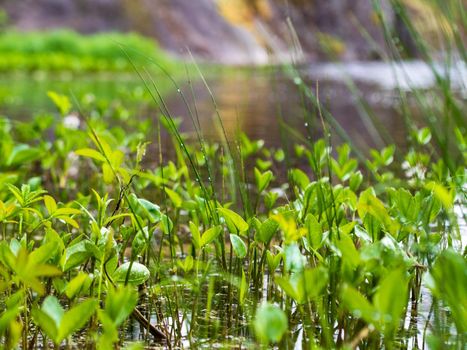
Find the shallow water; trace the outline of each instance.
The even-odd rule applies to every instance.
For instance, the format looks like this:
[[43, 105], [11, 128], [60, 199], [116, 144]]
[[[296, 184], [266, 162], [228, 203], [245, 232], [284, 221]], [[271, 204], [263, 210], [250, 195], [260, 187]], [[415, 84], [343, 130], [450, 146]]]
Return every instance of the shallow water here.
[[[318, 85], [318, 98], [348, 134], [354, 143], [362, 149], [372, 146], [382, 146], [383, 141], [368, 118], [371, 113], [379, 122], [394, 143], [403, 145], [405, 140], [405, 130], [403, 121], [396, 108], [398, 99], [397, 85], [406, 90], [410, 87], [428, 89], [432, 87], [434, 77], [429, 68], [421, 62], [408, 62], [396, 65], [379, 62], [354, 62], [343, 64], [326, 63], [315, 64], [300, 68], [299, 74], [303, 77], [304, 85], [315, 93]], [[291, 137], [280, 126], [279, 119], [289, 126], [297, 129], [312, 137], [318, 136], [321, 123], [316, 109], [312, 107], [314, 101], [303, 96], [295, 81], [278, 69], [234, 69], [213, 71], [203, 68], [225, 130], [230, 137], [240, 130], [245, 131], [250, 137], [264, 139], [269, 146], [280, 146], [284, 137]], [[99, 99], [114, 100], [118, 98], [122, 108], [137, 104], [138, 96], [144, 94], [144, 85], [135, 74], [74, 77], [66, 74], [58, 74], [53, 76], [37, 73], [32, 75], [0, 76], [0, 114], [26, 121], [31, 115], [54, 111], [54, 107], [47, 97], [47, 91], [52, 90], [65, 94], [72, 93], [78, 97], [93, 94]], [[215, 106], [209, 93], [202, 81], [191, 74], [193, 80], [190, 86], [184, 76], [177, 79], [189, 104], [189, 109], [167, 78], [155, 76], [154, 80], [164, 95], [171, 114], [183, 118], [181, 129], [187, 132], [195, 131], [189, 114], [198, 116], [201, 129], [207, 139], [220, 139], [220, 129]], [[151, 100], [146, 99], [147, 104], [131, 110], [130, 118], [140, 119], [155, 118], [157, 113]], [[463, 65], [452, 69], [453, 84], [465, 94], [467, 70]], [[366, 105], [362, 104], [356, 92], [350, 92], [347, 85], [349, 79], [355, 83]]]
[[[223, 138], [217, 112], [229, 139], [239, 131], [244, 131], [252, 138], [265, 140], [267, 146], [278, 147], [293, 136], [281, 124], [286, 125], [313, 139], [321, 135], [321, 124], [319, 112], [313, 105], [316, 97], [304, 97], [296, 81], [279, 69], [242, 69], [214, 70], [202, 68], [214, 97], [215, 103], [201, 79], [197, 78], [195, 73], [190, 73], [190, 85], [184, 73], [176, 80], [184, 94], [188, 106], [169, 80], [161, 75], [153, 77], [165, 100], [172, 116], [182, 118], [181, 130], [190, 133], [195, 131], [190, 115], [198, 119], [200, 128], [206, 139], [219, 140]], [[406, 92], [412, 89], [433, 89], [435, 76], [424, 62], [413, 61], [396, 64], [381, 62], [322, 63], [301, 67], [298, 74], [303, 78], [303, 87], [310, 89], [346, 132], [350, 140], [364, 152], [370, 147], [382, 147], [388, 142], [404, 147], [407, 134], [403, 118], [398, 110], [399, 97], [398, 86]], [[0, 76], [0, 114], [25, 121], [33, 115], [54, 111], [54, 107], [47, 97], [47, 91], [51, 90], [68, 95], [73, 93], [80, 101], [84, 95], [88, 99], [95, 95], [96, 100], [105, 99], [110, 105], [131, 109], [128, 118], [139, 120], [151, 119], [155, 121], [159, 112], [148, 96], [144, 98], [145, 90], [143, 82], [134, 74], [115, 74], [75, 77], [65, 74], [46, 75], [38, 73], [30, 75]], [[453, 87], [463, 99], [467, 98], [467, 69], [463, 63], [452, 65], [450, 72], [442, 72], [440, 67], [435, 68], [442, 74], [449, 74]], [[354, 84], [357, 90], [349, 91], [349, 84]], [[417, 119], [417, 112], [414, 107], [412, 118]], [[338, 137], [334, 136], [333, 143], [341, 142]]]

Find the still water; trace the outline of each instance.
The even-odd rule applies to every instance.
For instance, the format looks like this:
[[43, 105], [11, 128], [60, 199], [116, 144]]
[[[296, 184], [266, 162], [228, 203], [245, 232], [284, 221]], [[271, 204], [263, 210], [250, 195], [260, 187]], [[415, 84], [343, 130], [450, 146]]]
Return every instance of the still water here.
[[[249, 137], [262, 139], [270, 146], [281, 146], [283, 142], [291, 137], [290, 129], [298, 130], [304, 137], [313, 138], [319, 136], [321, 128], [320, 111], [314, 106], [318, 98], [322, 105], [321, 116], [328, 110], [354, 144], [363, 150], [373, 147], [381, 147], [386, 143], [394, 143], [400, 146], [405, 144], [406, 130], [403, 118], [398, 108], [400, 95], [415, 89], [432, 89], [435, 83], [435, 77], [430, 67], [422, 62], [415, 61], [398, 64], [390, 64], [382, 62], [355, 62], [342, 64], [326, 63], [305, 66], [292, 73], [277, 68], [212, 70], [208, 68], [202, 68], [212, 95], [197, 73], [191, 73], [189, 79], [182, 73], [176, 80], [185, 98], [181, 97], [176, 88], [166, 77], [153, 76], [154, 81], [164, 97], [171, 115], [182, 119], [181, 130], [188, 133], [195, 131], [190, 115], [199, 121], [200, 129], [206, 138], [217, 140], [221, 139], [220, 118], [228, 137], [232, 137], [239, 131], [244, 131]], [[112, 108], [130, 108], [128, 118], [139, 120], [156, 120], [158, 113], [154, 103], [146, 95], [146, 103], [142, 103], [142, 96], [146, 94], [144, 84], [135, 74], [74, 77], [64, 74], [51, 76], [39, 74], [0, 77], [0, 114], [17, 120], [27, 121], [32, 115], [54, 112], [54, 107], [47, 97], [47, 91], [51, 90], [68, 95], [72, 93], [80, 99], [85, 97], [106, 100]], [[456, 64], [447, 72], [440, 70], [440, 74], [449, 74], [452, 84], [462, 98], [466, 99], [467, 71], [465, 64]], [[417, 119], [417, 113], [414, 108], [412, 117]]]

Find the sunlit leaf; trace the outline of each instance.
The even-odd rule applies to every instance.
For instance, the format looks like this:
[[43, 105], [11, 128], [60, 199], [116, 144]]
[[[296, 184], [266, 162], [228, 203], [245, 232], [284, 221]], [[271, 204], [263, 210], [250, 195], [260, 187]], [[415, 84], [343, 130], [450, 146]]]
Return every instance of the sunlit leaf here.
[[246, 222], [240, 215], [229, 209], [220, 207], [216, 209], [220, 212], [219, 213], [224, 217], [228, 226], [232, 226], [234, 227], [229, 227], [229, 229], [235, 228], [237, 232], [231, 232], [234, 233], [240, 233], [244, 232], [248, 230], [249, 226]]
[[94, 159], [99, 161], [104, 162], [106, 161], [105, 157], [99, 152], [96, 150], [89, 148], [82, 148], [84, 149], [79, 149], [75, 151], [76, 154], [82, 156]]
[[91, 282], [91, 279], [88, 274], [84, 273], [85, 272], [80, 272], [80, 273], [68, 282], [68, 283], [65, 288], [65, 292], [66, 296], [70, 299], [73, 299], [85, 286], [87, 284]]
[[212, 227], [206, 231], [205, 231], [201, 237], [200, 244], [201, 247], [203, 247], [215, 240], [220, 234], [222, 231], [222, 227], [220, 226], [215, 226], [213, 227]]
[[176, 208], [180, 208], [182, 204], [183, 200], [182, 199], [178, 193], [169, 188], [165, 187], [164, 189], [167, 194], [172, 202]]
[[56, 202], [53, 197], [49, 196], [50, 195], [45, 195], [43, 198], [45, 206], [50, 216], [51, 215], [57, 210], [57, 206]]

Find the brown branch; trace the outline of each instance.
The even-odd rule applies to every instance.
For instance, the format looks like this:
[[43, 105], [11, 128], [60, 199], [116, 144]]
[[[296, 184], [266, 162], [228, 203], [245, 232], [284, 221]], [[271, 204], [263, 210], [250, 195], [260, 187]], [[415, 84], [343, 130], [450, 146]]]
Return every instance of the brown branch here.
[[151, 334], [155, 339], [159, 341], [167, 339], [167, 337], [165, 333], [164, 333], [153, 325], [150, 322], [136, 307], [132, 312], [132, 316], [146, 329], [148, 329]]

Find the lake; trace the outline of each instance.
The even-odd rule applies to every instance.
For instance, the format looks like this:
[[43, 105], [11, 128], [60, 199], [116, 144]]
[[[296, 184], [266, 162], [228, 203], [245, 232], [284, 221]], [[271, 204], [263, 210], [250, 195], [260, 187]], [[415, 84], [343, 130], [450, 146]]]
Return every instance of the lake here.
[[[407, 133], [403, 115], [400, 110], [400, 97], [409, 95], [409, 105], [411, 91], [425, 90], [434, 87], [435, 78], [430, 68], [423, 62], [414, 61], [395, 64], [380, 62], [323, 63], [302, 66], [293, 72], [279, 68], [247, 68], [212, 69], [208, 67], [201, 68], [214, 98], [215, 104], [204, 83], [197, 73], [190, 72], [190, 80], [184, 73], [175, 79], [184, 95], [185, 101], [167, 77], [153, 75], [152, 79], [163, 95], [171, 115], [182, 119], [181, 131], [193, 134], [194, 130], [190, 115], [197, 116], [201, 131], [208, 140], [220, 140], [222, 135], [216, 108], [228, 137], [232, 137], [239, 131], [243, 131], [252, 138], [265, 140], [267, 146], [278, 147], [291, 137], [290, 129], [297, 130], [306, 137], [315, 138], [321, 135], [320, 113], [314, 105], [317, 87], [323, 115], [327, 109], [354, 144], [364, 151], [371, 147], [381, 147], [386, 143], [393, 143], [404, 147]], [[47, 91], [51, 90], [68, 95], [72, 92], [80, 101], [94, 99], [107, 101], [110, 107], [128, 109], [127, 118], [139, 120], [156, 119], [158, 113], [154, 103], [150, 99], [140, 78], [136, 74], [102, 74], [77, 77], [65, 74], [48, 75], [36, 73], [28, 75], [13, 75], [0, 77], [0, 114], [18, 120], [26, 121], [33, 115], [52, 112], [55, 108], [47, 97]], [[451, 83], [465, 101], [466, 96], [467, 76], [465, 64], [461, 63], [453, 66], [449, 74], [452, 78]], [[414, 105], [411, 112], [416, 121], [419, 113]], [[339, 142], [336, 132], [332, 142]], [[306, 94], [308, 89], [313, 95]]]

